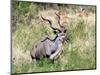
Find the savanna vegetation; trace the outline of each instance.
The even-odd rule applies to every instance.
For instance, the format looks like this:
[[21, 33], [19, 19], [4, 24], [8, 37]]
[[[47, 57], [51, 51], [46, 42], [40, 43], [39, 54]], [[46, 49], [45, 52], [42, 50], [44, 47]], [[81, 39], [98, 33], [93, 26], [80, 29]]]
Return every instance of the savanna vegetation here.
[[[96, 45], [95, 41], [96, 37], [96, 23], [95, 14], [96, 14], [95, 10], [96, 10], [95, 6], [83, 6], [79, 5], [55, 4], [43, 3], [25, 2], [17, 1], [13, 1], [12, 4], [12, 14], [11, 19], [12, 45], [12, 73], [18, 73], [37, 72], [41, 72], [56, 71], [71, 70], [90, 69], [95, 69], [96, 67], [96, 59], [95, 61], [96, 55]], [[68, 43], [64, 43], [63, 46], [64, 51], [62, 55], [58, 59], [53, 62], [55, 63], [51, 63], [44, 58], [39, 61], [39, 63], [33, 63], [35, 62], [31, 60], [30, 53], [31, 48], [32, 50], [32, 45], [38, 41], [43, 37], [46, 35], [48, 35], [51, 39], [55, 36], [49, 26], [48, 23], [44, 22], [41, 18], [40, 15], [42, 15], [45, 17], [52, 19], [53, 24], [54, 23], [54, 27], [58, 27], [59, 26], [55, 26], [56, 24], [56, 20], [53, 13], [55, 12], [59, 12], [59, 11], [66, 14], [61, 14], [62, 18], [62, 24], [66, 27], [67, 31], [66, 34], [70, 40], [69, 41]]]

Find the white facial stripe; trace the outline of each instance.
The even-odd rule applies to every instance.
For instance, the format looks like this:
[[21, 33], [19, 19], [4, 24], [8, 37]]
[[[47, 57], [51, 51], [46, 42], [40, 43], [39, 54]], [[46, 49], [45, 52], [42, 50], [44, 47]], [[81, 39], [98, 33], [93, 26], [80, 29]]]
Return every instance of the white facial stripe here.
[[62, 36], [63, 39], [65, 36]]

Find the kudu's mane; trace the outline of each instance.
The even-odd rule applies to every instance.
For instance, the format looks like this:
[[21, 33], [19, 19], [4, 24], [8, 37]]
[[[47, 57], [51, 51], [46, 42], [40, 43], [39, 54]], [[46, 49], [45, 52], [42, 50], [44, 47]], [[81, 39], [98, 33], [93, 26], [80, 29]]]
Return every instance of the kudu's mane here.
[[51, 39], [47, 37], [45, 39], [40, 42], [43, 42], [47, 40], [47, 39], [53, 42], [55, 42], [56, 38], [57, 40], [58, 35], [56, 35], [54, 39]]

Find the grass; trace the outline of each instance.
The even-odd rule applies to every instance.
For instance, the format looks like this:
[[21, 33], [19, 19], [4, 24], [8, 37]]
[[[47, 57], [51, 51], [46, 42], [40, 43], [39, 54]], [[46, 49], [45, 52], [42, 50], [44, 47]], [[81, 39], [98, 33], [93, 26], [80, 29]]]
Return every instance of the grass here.
[[[70, 41], [67, 43], [63, 45], [64, 52], [60, 58], [54, 61], [54, 63], [52, 63], [48, 60], [46, 58], [42, 58], [38, 63], [36, 63], [33, 61], [31, 61], [30, 52], [31, 49], [33, 44], [40, 40], [40, 39], [46, 35], [45, 32], [47, 32], [48, 33], [50, 38], [54, 37], [54, 35], [50, 29], [49, 28], [45, 23], [41, 22], [42, 21], [38, 18], [37, 19], [33, 18], [31, 20], [27, 20], [27, 17], [22, 18], [22, 22], [21, 22], [18, 20], [16, 20], [16, 29], [13, 33], [12, 31], [12, 73], [19, 73], [36, 72], [54, 71], [68, 70], [72, 70], [89, 69], [95, 69], [96, 67], [95, 53], [96, 48], [95, 39], [95, 15], [94, 15], [95, 13], [90, 14], [86, 19], [85, 17], [81, 18], [74, 15], [76, 14], [72, 13], [73, 17], [69, 19], [68, 23], [65, 25], [67, 29], [66, 35], [69, 37]], [[28, 5], [30, 9], [30, 10], [28, 9], [26, 7], [25, 11], [28, 10], [28, 12], [24, 14], [20, 14], [20, 16], [22, 16], [28, 13], [29, 13], [32, 15], [33, 15], [32, 12], [34, 12], [36, 17], [37, 16], [38, 16], [40, 8], [37, 9], [38, 6], [36, 5]], [[32, 6], [36, 6], [32, 11], [31, 9], [34, 7]], [[27, 24], [27, 22], [28, 21], [31, 23]], [[70, 12], [72, 12], [71, 9], [70, 10], [69, 8]], [[25, 7], [24, 5], [23, 9]], [[69, 14], [70, 16], [70, 13]]]

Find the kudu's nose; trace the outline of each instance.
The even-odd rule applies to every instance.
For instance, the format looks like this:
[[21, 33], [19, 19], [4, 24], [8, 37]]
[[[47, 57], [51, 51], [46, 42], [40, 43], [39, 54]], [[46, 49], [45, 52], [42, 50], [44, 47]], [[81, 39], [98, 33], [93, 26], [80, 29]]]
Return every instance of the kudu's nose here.
[[66, 35], [64, 39], [66, 42], [69, 42], [70, 40]]

